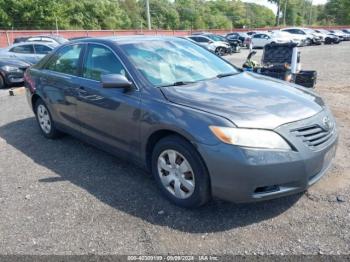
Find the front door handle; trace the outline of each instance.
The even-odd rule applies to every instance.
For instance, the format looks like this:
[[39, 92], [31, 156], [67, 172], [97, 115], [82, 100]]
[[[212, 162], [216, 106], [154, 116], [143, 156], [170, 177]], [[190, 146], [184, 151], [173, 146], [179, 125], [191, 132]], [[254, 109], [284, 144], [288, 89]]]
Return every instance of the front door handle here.
[[86, 89], [84, 88], [86, 87], [81, 86], [77, 88], [77, 92], [79, 97], [84, 98], [87, 94], [88, 93]]

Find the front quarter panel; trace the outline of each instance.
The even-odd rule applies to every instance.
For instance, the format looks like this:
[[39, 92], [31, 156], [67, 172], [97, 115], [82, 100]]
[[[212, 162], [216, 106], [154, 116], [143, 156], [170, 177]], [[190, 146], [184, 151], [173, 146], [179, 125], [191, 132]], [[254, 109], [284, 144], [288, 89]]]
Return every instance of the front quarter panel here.
[[151, 135], [158, 131], [171, 131], [180, 134], [196, 146], [198, 144], [214, 145], [221, 143], [212, 133], [209, 128], [210, 125], [234, 127], [234, 124], [225, 118], [219, 116], [169, 102], [161, 93], [159, 89], [154, 88], [154, 92], [159, 92], [161, 96], [153, 96], [149, 93], [143, 94], [142, 103], [142, 112], [140, 124], [141, 126], [141, 136], [143, 143], [141, 156], [146, 160], [146, 148], [147, 142]]

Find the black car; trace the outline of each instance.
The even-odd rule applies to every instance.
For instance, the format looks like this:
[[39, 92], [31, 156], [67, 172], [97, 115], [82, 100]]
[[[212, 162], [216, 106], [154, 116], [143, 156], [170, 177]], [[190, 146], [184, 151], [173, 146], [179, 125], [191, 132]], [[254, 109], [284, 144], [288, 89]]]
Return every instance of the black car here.
[[1, 57], [0, 60], [0, 89], [16, 84], [20, 84], [23, 83], [24, 79], [24, 72], [31, 64], [28, 63], [21, 60], [17, 60], [12, 58]]
[[231, 53], [239, 53], [241, 50], [241, 41], [237, 39], [229, 39], [225, 37], [220, 35], [215, 35], [219, 38], [224, 42], [228, 43], [231, 47]]
[[251, 39], [249, 35], [243, 32], [231, 32], [233, 33], [229, 33], [226, 35], [226, 39], [230, 40], [228, 41], [239, 40], [242, 47], [245, 47], [249, 45]]

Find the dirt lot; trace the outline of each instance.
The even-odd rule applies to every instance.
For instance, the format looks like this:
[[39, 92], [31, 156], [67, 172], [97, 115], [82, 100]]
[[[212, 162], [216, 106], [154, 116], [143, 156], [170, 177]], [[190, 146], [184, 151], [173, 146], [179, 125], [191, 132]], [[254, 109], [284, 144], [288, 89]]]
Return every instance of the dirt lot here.
[[[337, 46], [306, 47], [302, 49], [303, 69], [316, 69], [319, 73], [319, 81], [316, 89], [327, 101], [336, 117], [341, 134], [336, 160], [333, 167], [325, 177], [305, 194], [255, 204], [239, 205], [214, 200], [208, 205], [197, 210], [186, 210], [173, 206], [161, 197], [152, 179], [146, 172], [68, 136], [56, 141], [46, 140], [41, 136], [23, 95], [12, 97], [7, 96], [7, 91], [0, 91], [0, 254], [216, 254], [350, 254], [350, 131], [350, 79], [350, 43], [343, 43]], [[243, 64], [247, 51], [227, 58], [239, 65]]]

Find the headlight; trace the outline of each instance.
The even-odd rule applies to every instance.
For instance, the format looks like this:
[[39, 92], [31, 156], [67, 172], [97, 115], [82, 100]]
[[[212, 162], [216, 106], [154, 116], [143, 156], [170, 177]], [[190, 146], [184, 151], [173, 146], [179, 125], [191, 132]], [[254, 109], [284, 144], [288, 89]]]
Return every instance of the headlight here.
[[7, 72], [18, 72], [21, 70], [17, 67], [6, 65], [4, 66], [2, 66], [1, 69]]
[[215, 46], [211, 45], [208, 45], [207, 48], [212, 51], [216, 50], [215, 49]]
[[260, 148], [276, 149], [287, 150], [291, 150], [291, 148], [287, 142], [279, 135], [275, 132], [266, 130], [258, 129], [234, 128], [226, 127], [210, 126], [211, 131], [213, 132], [215, 136], [223, 142], [229, 144], [247, 147]]

